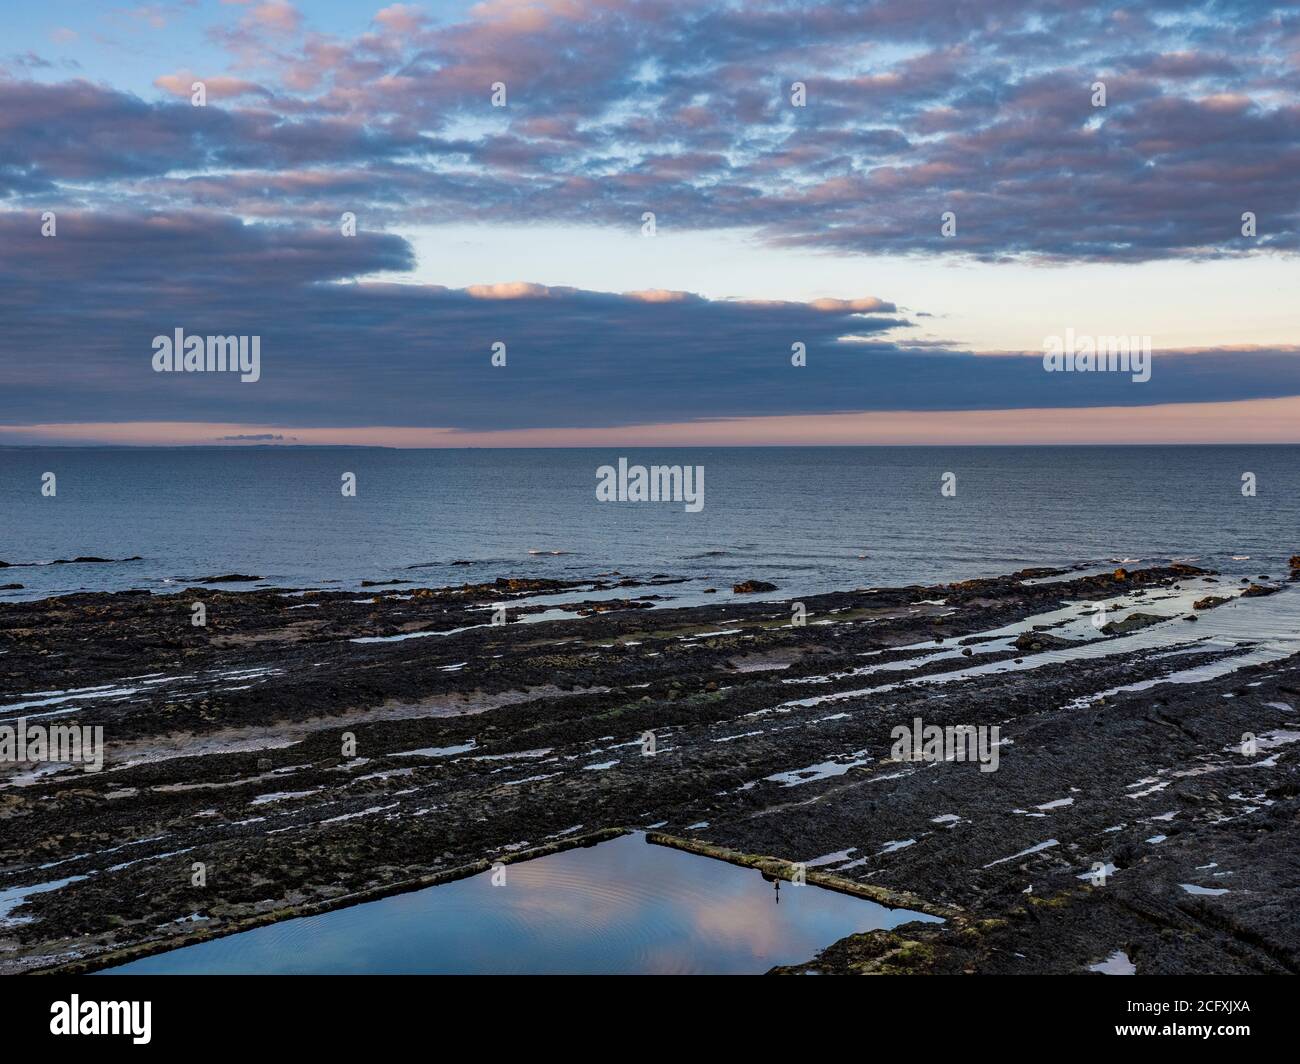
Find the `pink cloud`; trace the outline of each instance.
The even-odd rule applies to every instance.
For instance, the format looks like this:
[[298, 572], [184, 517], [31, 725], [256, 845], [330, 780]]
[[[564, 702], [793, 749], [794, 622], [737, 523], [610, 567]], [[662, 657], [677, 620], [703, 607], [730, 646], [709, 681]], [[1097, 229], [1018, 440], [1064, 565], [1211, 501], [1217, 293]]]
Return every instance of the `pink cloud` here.
[[245, 20], [266, 29], [284, 33], [295, 33], [303, 23], [301, 13], [288, 0], [265, 0], [251, 9]]
[[194, 83], [200, 81], [204, 84], [208, 97], [212, 99], [231, 98], [255, 93], [268, 94], [266, 89], [254, 82], [229, 76], [212, 76], [200, 77], [189, 71], [181, 71], [176, 73], [158, 76], [154, 81], [155, 86], [177, 97], [188, 98], [193, 91], [192, 87]]
[[420, 29], [428, 19], [425, 13], [415, 5], [397, 3], [382, 9], [375, 15], [374, 20], [388, 31], [399, 34], [410, 34]]
[[0, 443], [77, 443], [135, 445], [219, 445], [223, 437], [277, 435], [304, 445], [366, 445], [405, 448], [481, 447], [967, 445], [1228, 444], [1300, 443], [1300, 397], [1235, 402], [1170, 404], [1145, 407], [1053, 408], [974, 411], [900, 411], [717, 419], [608, 428], [574, 428], [491, 431], [459, 431], [443, 427], [367, 426], [336, 428], [185, 422], [75, 423], [0, 426]]

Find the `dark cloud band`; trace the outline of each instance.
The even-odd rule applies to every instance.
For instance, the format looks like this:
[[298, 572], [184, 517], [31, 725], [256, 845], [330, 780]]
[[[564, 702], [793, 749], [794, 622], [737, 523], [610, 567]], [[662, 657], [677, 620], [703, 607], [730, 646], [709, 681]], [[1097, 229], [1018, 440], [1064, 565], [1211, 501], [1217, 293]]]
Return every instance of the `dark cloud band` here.
[[[355, 281], [376, 271], [409, 269], [411, 249], [397, 236], [244, 224], [214, 215], [62, 216], [57, 238], [40, 237], [37, 215], [0, 214], [0, 361], [6, 376], [0, 421], [7, 424], [101, 421], [193, 421], [294, 426], [422, 425], [480, 429], [623, 425], [707, 418], [881, 410], [960, 410], [1137, 405], [1300, 395], [1300, 358], [1285, 350], [1156, 354], [1149, 383], [1135, 384], [1130, 373], [1045, 373], [1041, 353], [982, 356], [909, 341], [910, 319], [880, 299], [759, 302], [712, 300], [682, 292], [607, 293], [523, 284], [463, 288]], [[180, 329], [188, 336], [260, 336], [260, 378], [243, 384], [237, 374], [152, 372], [153, 338]], [[806, 345], [807, 366], [792, 366], [792, 344]], [[492, 346], [506, 344], [506, 366], [491, 365]]]

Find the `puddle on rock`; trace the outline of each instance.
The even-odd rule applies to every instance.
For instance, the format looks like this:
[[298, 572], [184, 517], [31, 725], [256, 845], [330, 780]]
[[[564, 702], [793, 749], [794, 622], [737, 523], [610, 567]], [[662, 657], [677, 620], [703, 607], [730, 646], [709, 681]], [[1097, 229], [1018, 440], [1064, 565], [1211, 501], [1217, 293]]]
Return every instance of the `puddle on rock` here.
[[805, 962], [826, 946], [850, 934], [920, 920], [940, 923], [939, 918], [812, 886], [774, 885], [755, 870], [649, 843], [635, 833], [590, 847], [578, 848], [505, 866], [505, 884], [492, 886], [492, 872], [319, 915], [289, 920], [134, 961], [106, 971], [130, 974], [216, 973], [567, 974], [763, 973], [775, 965]]

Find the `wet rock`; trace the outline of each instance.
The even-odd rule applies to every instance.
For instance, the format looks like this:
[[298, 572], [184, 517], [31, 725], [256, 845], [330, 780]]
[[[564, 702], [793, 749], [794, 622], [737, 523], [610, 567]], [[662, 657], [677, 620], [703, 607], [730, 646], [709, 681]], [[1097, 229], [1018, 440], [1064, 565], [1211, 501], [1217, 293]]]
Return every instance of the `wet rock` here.
[[506, 578], [498, 577], [495, 582], [495, 586], [508, 590], [537, 592], [557, 590], [562, 590], [567, 586], [563, 581], [547, 579], [519, 578]]
[[[113, 559], [94, 556], [80, 556], [70, 559], [57, 559], [49, 564], [56, 565], [83, 564], [112, 564], [118, 562], [126, 562], [142, 560], [141, 556], [133, 556], [121, 559]], [[41, 563], [29, 562], [9, 563], [4, 561], [0, 561], [0, 568], [21, 567], [32, 567]]]
[[1160, 623], [1169, 618], [1138, 612], [1134, 612], [1121, 620], [1108, 622], [1099, 630], [1108, 635], [1119, 635], [1126, 634]]
[[733, 593], [738, 594], [746, 594], [773, 591], [777, 590], [777, 586], [769, 582], [758, 580], [748, 580], [733, 586]]
[[1229, 598], [1220, 596], [1207, 596], [1193, 602], [1193, 610], [1205, 610], [1214, 608], [1227, 602], [1231, 601]]
[[1038, 651], [1046, 649], [1062, 649], [1079, 645], [1079, 641], [1068, 639], [1038, 631], [1022, 633], [1013, 644], [1016, 649], [1024, 651]]
[[653, 602], [624, 599], [609, 599], [607, 600], [594, 600], [581, 604], [576, 612], [583, 616], [587, 616], [624, 610], [647, 609], [653, 608]]
[[200, 578], [196, 578], [194, 582], [200, 584], [208, 585], [224, 583], [241, 582], [250, 582], [265, 579], [261, 576], [242, 574], [224, 574]]
[[1117, 581], [1127, 581], [1129, 578], [1129, 572], [1126, 568], [1120, 567], [1113, 572], [1113, 578]]
[[1251, 583], [1242, 593], [1242, 597], [1258, 597], [1270, 595], [1277, 593], [1281, 589], [1275, 586], [1255, 584]]
[[[874, 588], [807, 596], [809, 612], [846, 621], [816, 634], [775, 623], [769, 600], [713, 601], [653, 616], [636, 610], [489, 628], [485, 608], [514, 595], [489, 582], [358, 602], [357, 592], [209, 589], [201, 597], [220, 604], [212, 630], [193, 629], [175, 596], [70, 595], [37, 603], [0, 601], [0, 672], [10, 690], [71, 689], [154, 673], [172, 680], [122, 700], [87, 701], [78, 718], [148, 747], [187, 732], [186, 756], [117, 767], [111, 776], [56, 774], [38, 786], [0, 789], [0, 891], [21, 883], [34, 854], [86, 879], [30, 898], [0, 968], [33, 968], [73, 956], [101, 964], [105, 945], [140, 942], [195, 911], [234, 922], [302, 901], [309, 904], [481, 862], [522, 840], [538, 840], [573, 827], [708, 822], [728, 847], [795, 861], [857, 847], [868, 862], [844, 875], [965, 909], [946, 923], [866, 933], [866, 945], [893, 934], [880, 959], [901, 971], [1077, 972], [1096, 959], [1098, 941], [1125, 944], [1138, 964], [1155, 955], [1169, 972], [1275, 970], [1300, 947], [1286, 892], [1299, 822], [1287, 755], [1270, 770], [1220, 753], [1227, 743], [1277, 728], [1300, 691], [1300, 657], [1250, 667], [1249, 674], [1110, 695], [1102, 712], [1096, 694], [1219, 659], [1218, 648], [1172, 656], [1131, 652], [983, 671], [956, 685], [905, 684], [887, 694], [854, 695], [840, 712], [792, 703], [782, 728], [749, 715], [778, 703], [865, 686], [847, 671], [867, 660], [905, 663], [917, 678], [968, 668], [926, 648], [936, 633], [991, 662], [1028, 660], [985, 634], [1116, 593], [1111, 571], [1040, 586], [993, 577], [949, 598], [947, 625], [937, 630], [915, 604], [942, 595], [940, 587]], [[899, 773], [868, 763], [823, 779], [803, 768], [797, 790], [765, 778], [855, 751], [887, 751], [891, 727], [921, 716], [939, 723], [1004, 723], [1015, 735], [996, 788], [978, 771]], [[1227, 922], [1193, 920], [1177, 887], [1213, 858], [1243, 889], [1203, 903]], [[634, 743], [663, 728], [658, 762], [629, 757], [613, 772], [586, 772], [594, 748]], [[1198, 815], [1212, 806], [1243, 812], [1227, 795], [1267, 790], [1275, 803], [1224, 829]], [[1182, 832], [1154, 849], [1142, 841], [1157, 829], [1132, 821], [1140, 813], [1177, 809]], [[195, 904], [188, 846], [221, 871], [209, 902]], [[1096, 890], [1077, 878], [1096, 861], [1144, 868]], [[275, 740], [292, 740], [274, 780], [246, 781]], [[1172, 569], [1133, 569], [1125, 587], [1169, 588]], [[1040, 817], [1005, 816], [1009, 806], [1031, 809], [1069, 793], [1079, 800]], [[1139, 804], [1128, 785], [1151, 776], [1171, 784]], [[470, 746], [473, 756], [408, 758], [398, 752]], [[440, 638], [365, 643], [355, 637], [438, 631]], [[355, 730], [361, 762], [340, 758], [340, 733]], [[1233, 762], [1209, 776], [1180, 773], [1200, 760]], [[251, 797], [281, 790], [300, 795], [248, 809]], [[220, 751], [251, 728], [258, 746]], [[917, 844], [878, 858], [888, 840], [914, 839]], [[744, 634], [699, 640], [699, 633], [744, 626]], [[1042, 650], [1059, 638], [1040, 630], [1025, 635]], [[938, 829], [956, 813], [962, 830]]]
[[1065, 574], [1067, 570], [1058, 568], [1046, 567], [1030, 567], [1011, 574], [1010, 579], [1022, 581], [1033, 579], [1040, 579]]

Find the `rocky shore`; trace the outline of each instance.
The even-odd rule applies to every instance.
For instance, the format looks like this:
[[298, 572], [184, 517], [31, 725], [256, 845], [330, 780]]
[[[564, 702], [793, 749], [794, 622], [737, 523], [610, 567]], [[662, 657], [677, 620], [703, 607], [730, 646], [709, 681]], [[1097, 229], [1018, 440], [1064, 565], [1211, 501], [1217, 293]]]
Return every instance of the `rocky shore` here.
[[[839, 941], [795, 971], [1079, 973], [1109, 962], [1144, 972], [1300, 972], [1300, 587], [1278, 576], [1235, 585], [1188, 564], [1142, 568], [1038, 569], [954, 584], [849, 590], [779, 602], [753, 581], [720, 590], [707, 606], [674, 607], [675, 576], [607, 574], [587, 581], [512, 580], [450, 588], [399, 586], [352, 591], [224, 590], [219, 579], [177, 594], [83, 594], [0, 605], [0, 721], [104, 727], [105, 770], [0, 763], [0, 971], [80, 970], [272, 919], [414, 887], [489, 861], [621, 829], [656, 829], [664, 842], [794, 875], [795, 865], [946, 916]], [[927, 725], [1000, 728], [999, 765], [891, 759], [892, 731], [920, 719]]]

